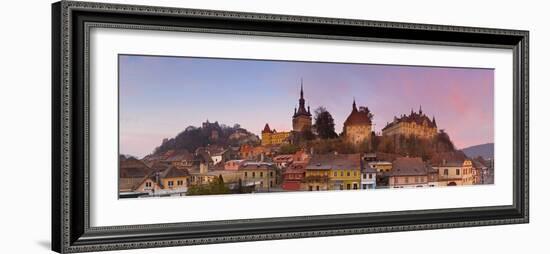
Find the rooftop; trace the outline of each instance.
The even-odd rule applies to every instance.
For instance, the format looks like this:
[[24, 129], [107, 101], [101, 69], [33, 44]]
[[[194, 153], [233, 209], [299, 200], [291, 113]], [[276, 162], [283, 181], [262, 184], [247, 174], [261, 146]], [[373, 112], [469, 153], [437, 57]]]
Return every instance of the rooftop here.
[[323, 170], [351, 168], [361, 168], [361, 158], [360, 154], [324, 154], [320, 155], [313, 155], [308, 163], [306, 168], [309, 170]]
[[368, 125], [372, 124], [370, 110], [366, 107], [362, 107], [358, 110], [355, 103], [354, 99], [352, 106], [352, 111], [345, 121], [343, 126], [354, 125]]
[[422, 160], [421, 158], [417, 157], [401, 157], [396, 159], [393, 163], [393, 170], [389, 174], [393, 176], [406, 176], [427, 175], [430, 168]]

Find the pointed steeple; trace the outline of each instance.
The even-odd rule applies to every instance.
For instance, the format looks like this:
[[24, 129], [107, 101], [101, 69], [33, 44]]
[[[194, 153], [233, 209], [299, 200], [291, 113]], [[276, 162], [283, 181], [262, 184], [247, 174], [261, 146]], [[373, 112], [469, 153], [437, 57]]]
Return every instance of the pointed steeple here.
[[303, 99], [303, 78], [301, 78], [301, 84], [300, 95], [300, 99]]
[[308, 108], [308, 113], [310, 113], [310, 106], [308, 104], [307, 110]]
[[422, 107], [420, 104], [419, 113], [421, 116], [422, 114]]
[[301, 80], [300, 94], [299, 105], [297, 110], [295, 114], [296, 116], [299, 115], [304, 115], [308, 116], [311, 114], [307, 113], [310, 111], [306, 109], [304, 96], [303, 87], [303, 80]]
[[266, 123], [263, 130], [262, 129], [262, 133], [270, 133], [272, 132], [268, 124], [269, 123]]
[[353, 98], [352, 111], [353, 112], [357, 112], [358, 111], [356, 105], [355, 98]]
[[432, 122], [435, 126], [436, 124], [435, 115], [434, 117], [433, 115], [432, 120]]

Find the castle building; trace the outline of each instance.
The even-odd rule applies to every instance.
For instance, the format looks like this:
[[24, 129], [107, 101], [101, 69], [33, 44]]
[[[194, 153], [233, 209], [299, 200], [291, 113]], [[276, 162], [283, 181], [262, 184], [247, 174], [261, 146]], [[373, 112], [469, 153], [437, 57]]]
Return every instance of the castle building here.
[[389, 123], [382, 129], [382, 133], [384, 136], [399, 135], [409, 137], [414, 136], [427, 139], [432, 138], [437, 135], [437, 126], [434, 116], [431, 121], [422, 111], [421, 106], [418, 113], [414, 112], [411, 108], [411, 113], [408, 115], [403, 115], [399, 118], [395, 117], [394, 118], [393, 122]]
[[277, 132], [274, 128], [272, 131], [267, 123], [266, 124], [262, 132], [262, 137], [261, 144], [264, 145], [278, 145], [286, 143], [290, 142], [289, 141], [289, 137], [291, 133], [292, 132]]
[[303, 89], [303, 83], [302, 81], [301, 87], [299, 103], [299, 106], [297, 110], [295, 107], [294, 114], [292, 120], [293, 131], [298, 132], [306, 131], [310, 131], [311, 130], [312, 122], [312, 115], [311, 115], [309, 106], [308, 106], [306, 111]]
[[343, 130], [346, 141], [353, 144], [360, 144], [371, 139], [372, 127], [371, 116], [370, 111], [365, 107], [358, 110], [354, 99], [352, 106], [352, 111], [345, 121], [344, 124]]

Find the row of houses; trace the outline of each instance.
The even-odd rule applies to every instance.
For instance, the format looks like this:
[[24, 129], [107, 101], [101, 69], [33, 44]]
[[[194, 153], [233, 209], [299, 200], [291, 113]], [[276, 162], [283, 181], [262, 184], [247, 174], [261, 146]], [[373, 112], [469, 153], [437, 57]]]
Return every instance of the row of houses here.
[[442, 161], [436, 165], [431, 165], [420, 158], [410, 157], [397, 157], [391, 161], [377, 160], [376, 156], [357, 154], [309, 154], [303, 151], [293, 154], [279, 155], [258, 160], [242, 159], [228, 159], [222, 156], [221, 160], [205, 159], [212, 156], [198, 156], [186, 153], [176, 154], [155, 160], [121, 159], [119, 185], [121, 195], [184, 195], [190, 186], [207, 184], [222, 177], [224, 183], [232, 189], [244, 186], [256, 192], [292, 191], [353, 190], [364, 189], [470, 185], [483, 183], [483, 176], [490, 167], [479, 161], [467, 159], [456, 161]]
[[399, 157], [392, 161], [370, 161], [358, 154], [331, 154], [327, 155], [314, 155], [305, 163], [291, 163], [283, 172], [282, 188], [286, 190], [304, 190], [308, 191], [323, 190], [341, 190], [387, 188], [425, 187], [471, 185], [485, 183], [482, 176], [488, 174], [489, 167], [479, 161], [467, 159], [458, 161], [443, 161], [433, 166], [417, 157]]

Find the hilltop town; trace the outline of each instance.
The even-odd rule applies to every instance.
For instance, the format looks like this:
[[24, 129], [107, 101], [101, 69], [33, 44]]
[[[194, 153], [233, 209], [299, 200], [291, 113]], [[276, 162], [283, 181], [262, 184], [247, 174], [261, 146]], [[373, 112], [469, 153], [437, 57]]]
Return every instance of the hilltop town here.
[[302, 83], [297, 107], [291, 117], [292, 129], [287, 131], [276, 131], [266, 123], [259, 137], [238, 125], [231, 127], [207, 121], [200, 127], [188, 127], [174, 138], [163, 140], [153, 153], [140, 159], [130, 156], [119, 155], [119, 194], [120, 198], [137, 197], [203, 195], [297, 191], [354, 190], [389, 188], [411, 188], [487, 184], [493, 183], [494, 167], [493, 158], [469, 157], [462, 152], [456, 150], [448, 134], [438, 128], [435, 117], [426, 115], [422, 109], [394, 117], [378, 134], [373, 131], [373, 113], [366, 107], [358, 107], [354, 99], [351, 104], [350, 113], [344, 122], [342, 131], [338, 134], [334, 128], [334, 121], [330, 112], [320, 106], [312, 113], [306, 102]]

